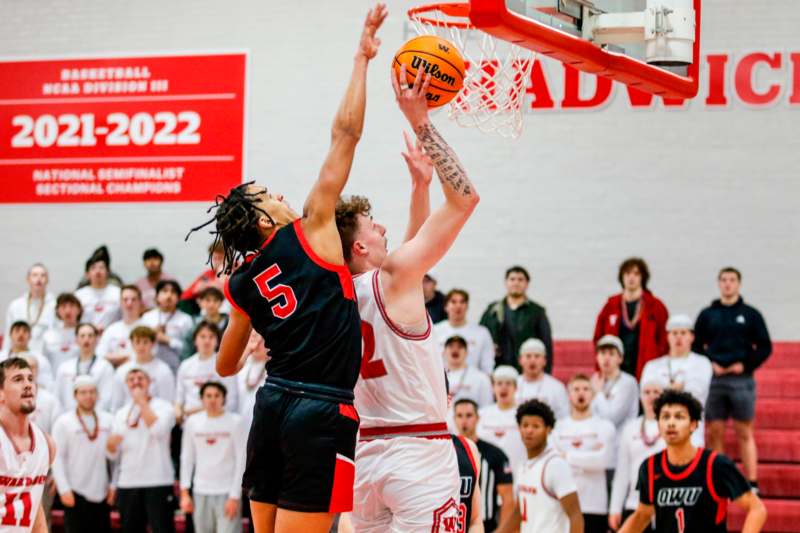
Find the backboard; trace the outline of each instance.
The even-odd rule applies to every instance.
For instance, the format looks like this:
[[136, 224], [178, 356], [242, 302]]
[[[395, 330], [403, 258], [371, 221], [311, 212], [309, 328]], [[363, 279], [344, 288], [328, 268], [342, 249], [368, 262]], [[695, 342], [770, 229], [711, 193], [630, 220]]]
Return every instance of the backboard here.
[[577, 69], [615, 80], [643, 91], [667, 98], [693, 98], [698, 90], [701, 0], [469, 0], [469, 20], [474, 27], [493, 36], [566, 63]]

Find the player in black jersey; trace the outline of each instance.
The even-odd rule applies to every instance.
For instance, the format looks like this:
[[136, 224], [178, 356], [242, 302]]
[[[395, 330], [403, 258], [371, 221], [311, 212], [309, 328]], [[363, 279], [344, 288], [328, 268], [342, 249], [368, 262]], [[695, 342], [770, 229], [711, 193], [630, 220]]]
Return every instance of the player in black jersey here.
[[231, 190], [228, 197], [218, 196], [215, 207], [216, 236], [225, 249], [223, 271], [230, 276], [224, 290], [233, 308], [217, 357], [217, 370], [223, 377], [236, 373], [244, 365], [244, 351], [253, 328], [265, 339], [269, 352], [266, 383], [257, 394], [247, 448], [247, 463], [242, 486], [249, 490], [255, 532], [328, 532], [335, 513], [350, 511], [353, 503], [354, 456], [358, 417], [352, 403], [361, 357], [360, 320], [351, 277], [345, 263], [335, 220], [335, 205], [346, 183], [363, 126], [366, 97], [367, 64], [377, 53], [380, 42], [375, 35], [387, 15], [386, 5], [378, 4], [366, 16], [348, 88], [333, 123], [331, 146], [317, 180], [309, 194], [301, 217], [284, 201], [283, 196], [248, 183]]
[[457, 529], [457, 533], [484, 533], [481, 506], [479, 481], [481, 459], [476, 445], [464, 436], [450, 435], [456, 451], [461, 484], [459, 510]]
[[620, 533], [640, 533], [655, 518], [656, 531], [666, 533], [716, 533], [727, 532], [727, 506], [729, 499], [748, 511], [741, 533], [758, 533], [766, 520], [766, 509], [747, 481], [729, 458], [706, 449], [696, 448], [691, 444], [690, 438], [701, 417], [703, 407], [690, 393], [668, 389], [655, 402], [654, 407], [661, 435], [667, 444], [667, 449], [648, 458], [641, 466], [637, 488], [640, 492], [640, 505], [622, 526]]

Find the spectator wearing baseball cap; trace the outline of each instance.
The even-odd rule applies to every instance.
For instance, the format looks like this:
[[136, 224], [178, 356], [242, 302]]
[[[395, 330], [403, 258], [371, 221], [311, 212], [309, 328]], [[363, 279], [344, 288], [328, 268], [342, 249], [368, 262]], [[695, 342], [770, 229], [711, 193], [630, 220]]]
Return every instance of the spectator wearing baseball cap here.
[[468, 351], [467, 341], [462, 336], [454, 335], [447, 339], [445, 343], [444, 353], [450, 394], [454, 402], [463, 398], [471, 399], [481, 407], [493, 403], [492, 383], [489, 377], [478, 369], [467, 365]]
[[569, 401], [566, 388], [562, 382], [545, 372], [547, 358], [545, 344], [539, 339], [531, 338], [522, 343], [519, 354], [519, 364], [522, 369], [522, 374], [518, 379], [516, 397], [517, 404], [521, 404], [531, 399], [536, 399], [548, 404], [558, 420], [569, 415]]
[[58, 418], [53, 427], [52, 436], [56, 445], [56, 456], [53, 466], [53, 473], [60, 499], [65, 508], [64, 525], [66, 533], [98, 532], [102, 533], [111, 531], [109, 504], [114, 500], [114, 491], [111, 487], [106, 456], [106, 444], [113, 425], [113, 417], [110, 413], [96, 409], [98, 393], [95, 381], [90, 375], [79, 375], [72, 384], [72, 392], [76, 408], [67, 411]]
[[478, 437], [500, 448], [508, 457], [512, 467], [512, 472], [517, 472], [518, 468], [527, 458], [527, 452], [519, 434], [519, 427], [516, 420], [516, 413], [517, 403], [515, 398], [519, 373], [514, 367], [507, 365], [500, 365], [493, 372], [493, 387], [496, 403], [483, 407], [479, 411], [479, 421], [477, 429]]
[[592, 412], [599, 417], [612, 422], [617, 429], [621, 428], [626, 421], [637, 416], [639, 405], [638, 401], [639, 393], [637, 381], [633, 376], [621, 370], [625, 355], [623, 341], [614, 335], [605, 335], [599, 339], [596, 345], [596, 361], [599, 370], [592, 375], [590, 382], [594, 391], [594, 397], [591, 404]]
[[[641, 383], [656, 382], [664, 389], [672, 389], [691, 393], [705, 407], [708, 396], [713, 371], [710, 361], [704, 356], [694, 353], [691, 349], [694, 340], [693, 323], [690, 317], [684, 313], [670, 316], [666, 327], [668, 332], [669, 350], [668, 354], [648, 362], [643, 369]], [[704, 424], [702, 420], [698, 423], [697, 429], [692, 435], [692, 441], [695, 445], [700, 447], [704, 446]]]
[[623, 343], [625, 358], [621, 369], [639, 379], [645, 363], [666, 353], [668, 347], [665, 326], [668, 316], [667, 308], [648, 288], [650, 273], [646, 262], [642, 258], [634, 257], [625, 260], [619, 267], [618, 279], [623, 291], [609, 298], [597, 318], [593, 339], [595, 343], [602, 337], [609, 334], [619, 337]]
[[149, 248], [144, 251], [142, 258], [143, 264], [147, 275], [135, 281], [134, 285], [138, 287], [141, 292], [143, 305], [146, 311], [155, 307], [156, 286], [160, 280], [175, 279], [162, 270], [164, 257], [158, 249], [154, 248]]

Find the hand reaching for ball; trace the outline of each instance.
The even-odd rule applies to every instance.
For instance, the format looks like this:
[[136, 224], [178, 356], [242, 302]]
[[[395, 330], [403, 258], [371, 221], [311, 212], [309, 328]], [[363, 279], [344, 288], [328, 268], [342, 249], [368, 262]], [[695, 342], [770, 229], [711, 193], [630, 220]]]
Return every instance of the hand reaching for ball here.
[[428, 121], [428, 106], [426, 97], [426, 93], [430, 84], [431, 77], [430, 74], [425, 74], [423, 79], [423, 70], [418, 68], [413, 86], [407, 84], [406, 66], [403, 64], [400, 69], [399, 73], [392, 69], [391, 74], [392, 85], [400, 108], [414, 130], [416, 132], [419, 127]]
[[368, 61], [376, 56], [381, 42], [379, 38], [376, 37], [376, 33], [384, 21], [388, 13], [387, 8], [385, 4], [379, 3], [368, 12], [364, 25], [358, 49], [357, 56], [364, 56]]

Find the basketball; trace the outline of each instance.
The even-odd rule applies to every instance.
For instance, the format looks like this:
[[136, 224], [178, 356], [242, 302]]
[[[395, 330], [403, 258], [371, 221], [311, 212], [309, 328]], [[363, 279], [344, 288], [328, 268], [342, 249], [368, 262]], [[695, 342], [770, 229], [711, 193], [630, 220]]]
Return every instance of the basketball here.
[[406, 66], [407, 84], [413, 85], [418, 70], [423, 68], [423, 72], [431, 75], [430, 84], [426, 94], [429, 109], [439, 107], [451, 101], [459, 92], [463, 85], [465, 70], [464, 61], [460, 53], [452, 43], [439, 37], [431, 35], [425, 35], [411, 39], [400, 48], [394, 57], [393, 65], [398, 77], [402, 65]]

